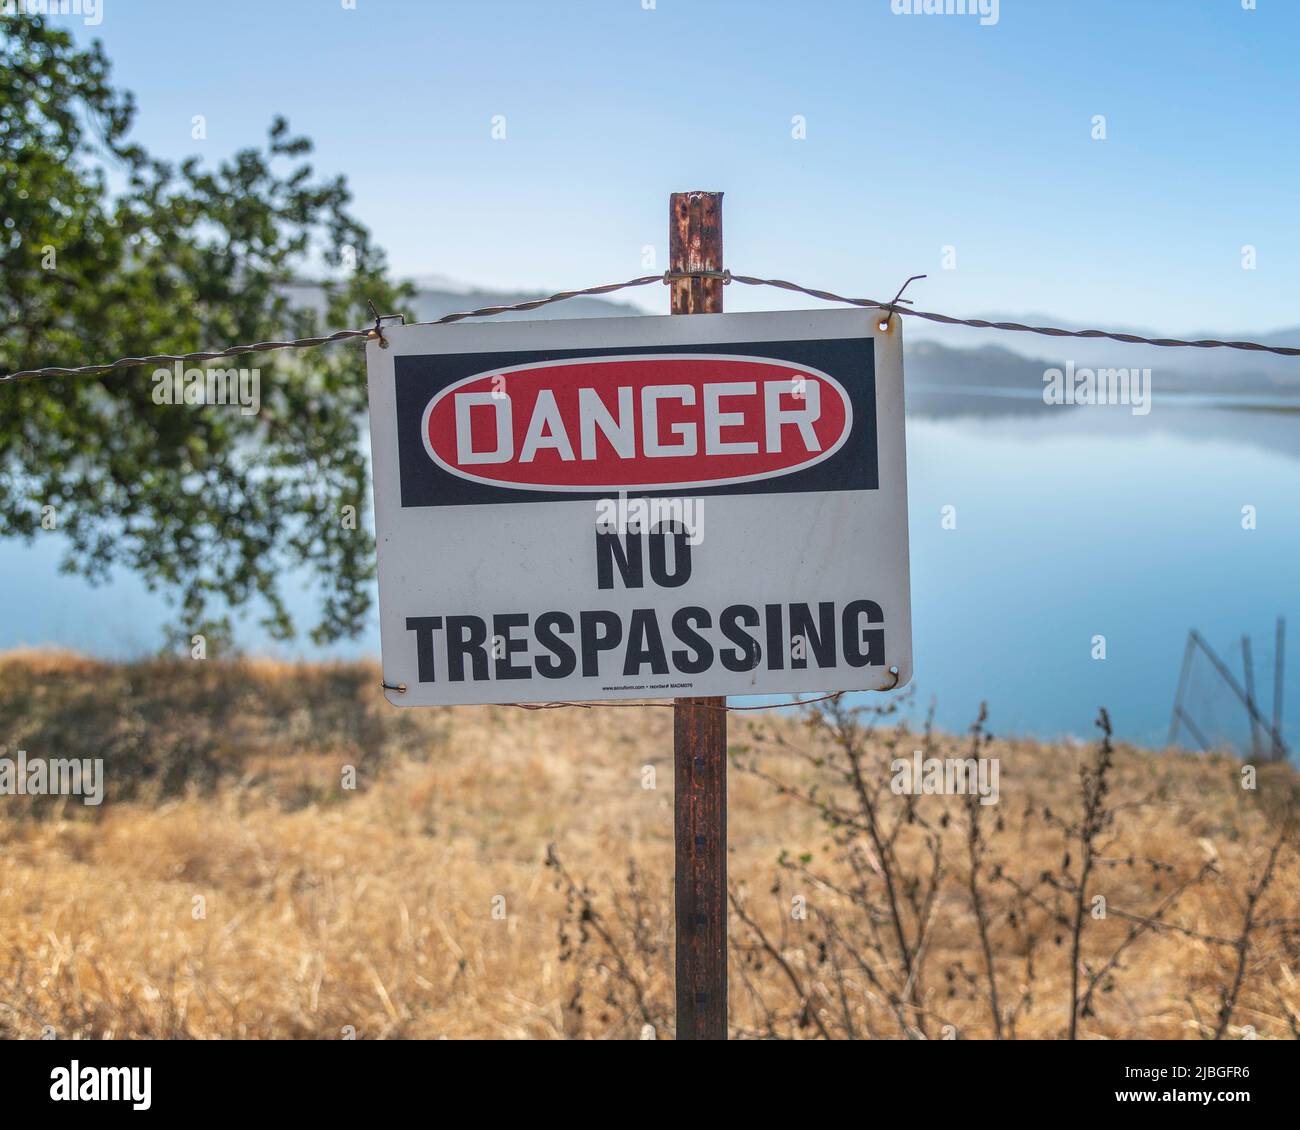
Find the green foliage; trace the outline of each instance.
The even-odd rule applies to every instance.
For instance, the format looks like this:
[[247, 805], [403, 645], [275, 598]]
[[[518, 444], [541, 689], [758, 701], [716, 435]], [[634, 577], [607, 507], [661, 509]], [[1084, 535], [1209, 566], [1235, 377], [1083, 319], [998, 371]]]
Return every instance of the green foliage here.
[[[277, 117], [264, 148], [242, 150], [211, 170], [192, 157], [177, 166], [152, 158], [129, 138], [135, 104], [109, 84], [110, 67], [98, 42], [85, 49], [35, 16], [0, 16], [0, 372], [51, 365], [71, 366], [152, 353], [172, 353], [316, 334], [367, 323], [366, 299], [385, 312], [397, 309], [408, 292], [386, 281], [384, 257], [347, 209], [351, 197], [342, 178], [319, 179], [305, 159], [312, 146]], [[244, 355], [204, 364], [260, 370], [261, 406], [257, 415], [242, 415], [238, 407], [155, 403], [153, 365], [105, 374], [0, 383], [0, 535], [31, 538], [42, 533], [42, 513], [51, 514], [70, 542], [63, 568], [100, 582], [114, 566], [128, 567], [177, 600], [180, 636], [221, 627], [230, 608], [257, 601], [267, 612], [263, 622], [278, 639], [295, 633], [282, 598], [285, 571], [304, 567], [323, 590], [324, 610], [311, 638], [323, 642], [357, 634], [368, 610], [375, 549], [364, 520], [370, 498], [361, 432], [366, 408], [363, 349], [348, 342], [309, 350]], [[323, 310], [294, 306], [285, 287], [324, 268], [329, 274]], [[345, 506], [355, 507], [355, 529], [343, 520]]]

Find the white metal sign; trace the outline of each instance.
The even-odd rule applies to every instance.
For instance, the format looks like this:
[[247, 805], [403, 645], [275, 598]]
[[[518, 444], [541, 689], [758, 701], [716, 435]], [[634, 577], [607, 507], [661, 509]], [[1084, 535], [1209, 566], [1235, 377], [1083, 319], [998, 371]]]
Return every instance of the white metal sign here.
[[911, 678], [911, 632], [901, 344], [897, 318], [884, 334], [873, 311], [839, 310], [384, 327], [388, 349], [371, 340], [367, 350], [383, 664], [388, 699], [399, 706], [755, 694], [892, 688]]

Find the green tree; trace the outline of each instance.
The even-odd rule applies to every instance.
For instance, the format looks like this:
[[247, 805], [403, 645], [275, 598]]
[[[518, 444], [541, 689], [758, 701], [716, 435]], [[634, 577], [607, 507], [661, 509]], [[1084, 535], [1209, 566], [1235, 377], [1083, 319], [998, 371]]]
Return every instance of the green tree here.
[[[264, 148], [246, 148], [209, 170], [196, 158], [173, 164], [154, 159], [129, 139], [135, 102], [110, 83], [110, 66], [98, 41], [85, 49], [37, 16], [0, 15], [0, 372], [308, 336], [367, 323], [366, 299], [387, 313], [409, 295], [386, 279], [385, 258], [347, 209], [351, 197], [343, 179], [319, 179], [305, 159], [312, 146], [277, 117]], [[319, 643], [357, 634], [368, 610], [375, 549], [364, 520], [370, 499], [361, 433], [366, 407], [363, 351], [353, 342], [308, 350], [243, 355], [205, 364], [260, 369], [261, 407], [255, 416], [236, 408], [155, 403], [154, 366], [103, 374], [0, 382], [0, 535], [33, 538], [51, 514], [70, 541], [63, 569], [100, 582], [115, 565], [128, 567], [177, 599], [180, 632], [229, 631], [228, 605], [257, 604], [276, 639], [295, 634], [282, 594], [286, 569], [306, 569], [324, 594], [322, 618], [310, 633]], [[326, 274], [323, 308], [291, 302], [285, 288], [313, 272]]]

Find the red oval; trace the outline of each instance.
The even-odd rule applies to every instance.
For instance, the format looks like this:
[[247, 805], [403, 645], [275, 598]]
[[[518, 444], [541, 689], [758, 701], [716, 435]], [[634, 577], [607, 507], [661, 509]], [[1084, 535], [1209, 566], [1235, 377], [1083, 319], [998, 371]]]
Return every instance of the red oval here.
[[657, 354], [570, 359], [493, 370], [464, 379], [439, 392], [425, 409], [421, 427], [427, 453], [445, 470], [469, 479], [509, 488], [560, 491], [679, 489], [751, 481], [792, 473], [828, 458], [845, 442], [853, 424], [849, 395], [837, 380], [818, 370], [771, 358], [707, 354]]

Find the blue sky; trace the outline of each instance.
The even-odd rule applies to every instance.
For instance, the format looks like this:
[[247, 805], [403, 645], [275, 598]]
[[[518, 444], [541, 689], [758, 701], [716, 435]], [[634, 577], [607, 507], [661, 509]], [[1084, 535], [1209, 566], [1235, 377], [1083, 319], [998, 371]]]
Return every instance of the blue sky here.
[[[1040, 311], [1079, 322], [1149, 326], [1166, 332], [1261, 331], [1300, 323], [1300, 155], [1294, 46], [1300, 41], [1300, 3], [1260, 0], [1256, 11], [1230, 0], [1002, 0], [996, 25], [959, 15], [894, 15], [890, 0], [775, 2], [608, 0], [434, 2], [411, 0], [250, 0], [181, 4], [165, 0], [103, 0], [103, 23], [92, 29], [64, 16], [79, 36], [103, 38], [121, 84], [138, 94], [138, 137], [161, 156], [222, 155], [258, 139], [277, 111], [317, 142], [316, 167], [348, 175], [356, 208], [402, 274], [438, 273], [489, 286], [555, 289], [640, 275], [644, 246], [653, 246], [664, 269], [667, 193], [680, 188], [724, 189], [728, 266], [861, 295], [886, 296], [910, 273], [931, 275], [912, 292], [921, 307], [961, 314]], [[729, 289], [731, 310], [795, 305], [782, 294]], [[1258, 247], [1258, 269], [1241, 270], [1241, 245]], [[190, 139], [193, 115], [207, 117], [207, 140]], [[1107, 140], [1090, 138], [1095, 114], [1107, 116]], [[657, 311], [667, 302], [661, 290], [636, 297]], [[506, 140], [492, 140], [492, 116], [505, 115]], [[941, 269], [943, 246], [956, 248], [956, 270]], [[791, 137], [794, 115], [806, 119], [806, 140]]]

